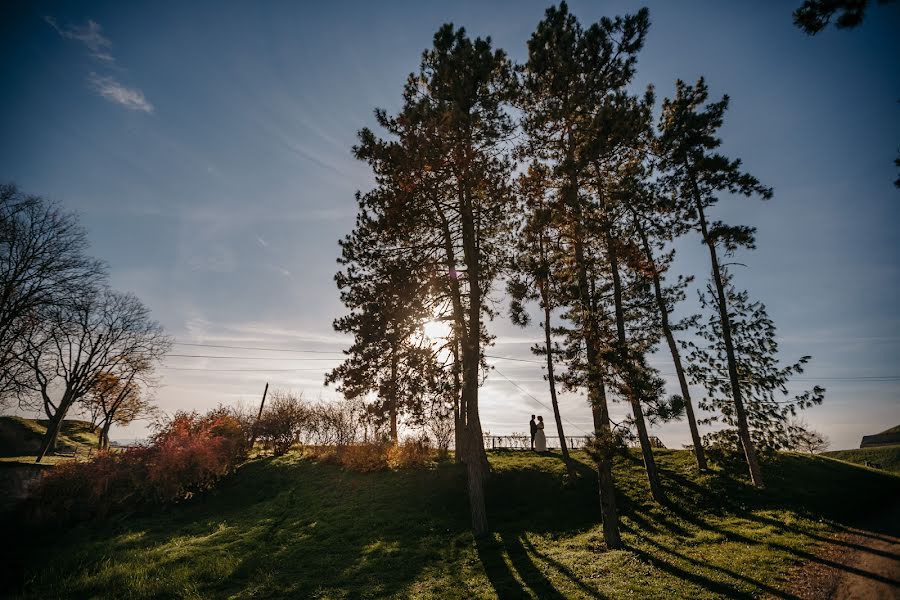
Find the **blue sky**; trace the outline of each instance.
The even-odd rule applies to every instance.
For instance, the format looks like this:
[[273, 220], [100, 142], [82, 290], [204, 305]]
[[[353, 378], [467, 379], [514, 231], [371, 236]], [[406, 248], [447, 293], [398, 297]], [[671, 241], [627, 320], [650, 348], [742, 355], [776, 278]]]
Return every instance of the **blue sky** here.
[[[518, 2], [269, 3], [33, 2], [5, 3], [1, 20], [0, 178], [57, 200], [81, 214], [97, 255], [110, 263], [113, 286], [137, 293], [178, 342], [336, 351], [347, 343], [331, 331], [331, 320], [342, 311], [332, 279], [339, 240], [354, 224], [354, 191], [371, 187], [371, 177], [349, 154], [358, 128], [373, 125], [373, 108], [397, 109], [402, 85], [440, 24], [450, 21], [479, 36], [489, 35], [516, 60], [524, 59], [526, 41], [548, 3]], [[834, 448], [857, 446], [860, 437], [900, 423], [900, 381], [845, 379], [900, 374], [900, 318], [898, 314], [900, 191], [892, 186], [900, 134], [899, 6], [874, 6], [864, 26], [850, 32], [830, 29], [811, 39], [791, 25], [792, 2], [648, 2], [653, 25], [639, 63], [635, 91], [654, 83], [659, 97], [672, 93], [675, 79], [707, 78], [714, 97], [728, 92], [733, 102], [722, 133], [725, 150], [776, 191], [771, 202], [724, 197], [715, 217], [759, 227], [758, 250], [740, 255], [736, 281], [765, 303], [776, 322], [785, 359], [811, 353], [813, 362], [796, 389], [819, 382], [828, 389], [824, 406], [807, 411], [804, 419], [830, 437]], [[320, 387], [328, 356], [176, 346], [174, 353], [261, 357], [257, 359], [168, 358], [157, 398], [165, 411], [257, 400], [265, 382], [333, 400], [335, 391]], [[483, 423], [493, 433], [524, 431], [530, 413], [551, 414], [494, 373], [483, 387]], [[494, 361], [498, 371], [547, 404], [547, 393], [537, 364]], [[491, 354], [528, 358], [528, 345], [538, 332], [518, 330], [501, 319], [491, 326], [500, 337]], [[571, 2], [571, 9], [585, 24], [642, 6], [625, 2]], [[694, 239], [680, 242], [677, 269], [702, 275], [709, 271], [702, 247]], [[586, 430], [590, 419], [582, 397], [563, 397], [563, 417]], [[655, 431], [669, 447], [689, 441], [684, 422], [665, 425]], [[119, 437], [143, 436], [143, 422], [113, 434]], [[664, 374], [673, 371], [664, 354], [653, 358]], [[239, 371], [188, 371], [175, 369], [247, 369]]]

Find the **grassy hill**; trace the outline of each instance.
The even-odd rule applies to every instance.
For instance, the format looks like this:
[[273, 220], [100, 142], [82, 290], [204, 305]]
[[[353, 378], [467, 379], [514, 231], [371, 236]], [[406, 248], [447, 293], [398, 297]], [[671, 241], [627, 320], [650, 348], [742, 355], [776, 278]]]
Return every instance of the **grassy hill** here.
[[889, 471], [900, 473], [900, 445], [875, 447], [823, 452], [823, 455], [835, 459], [862, 465], [878, 465], [877, 468]]
[[698, 476], [687, 451], [656, 450], [670, 506], [660, 507], [647, 500], [646, 480], [638, 456], [619, 460], [615, 467], [625, 550], [607, 551], [602, 540], [595, 473], [586, 456], [577, 451], [579, 480], [566, 483], [560, 457], [513, 451], [489, 453], [493, 473], [487, 490], [491, 536], [476, 542], [469, 533], [463, 471], [450, 463], [430, 469], [358, 474], [293, 455], [249, 462], [214, 493], [155, 514], [81, 525], [66, 531], [21, 534], [30, 545], [14, 549], [13, 564], [22, 597], [199, 598], [362, 597], [483, 598], [605, 598], [642, 597], [691, 598], [781, 596], [790, 570], [801, 560], [813, 559], [817, 546], [900, 495], [900, 477], [821, 457], [786, 454], [766, 466], [768, 488], [763, 491], [751, 489], [743, 475], [717, 471]]
[[[48, 421], [44, 420], [31, 419], [15, 416], [0, 416], [0, 458], [8, 458], [31, 457], [31, 461], [39, 450], [42, 438], [46, 432]], [[58, 452], [66, 454], [97, 447], [98, 437], [92, 430], [89, 422], [78, 420], [65, 420], [58, 440]]]

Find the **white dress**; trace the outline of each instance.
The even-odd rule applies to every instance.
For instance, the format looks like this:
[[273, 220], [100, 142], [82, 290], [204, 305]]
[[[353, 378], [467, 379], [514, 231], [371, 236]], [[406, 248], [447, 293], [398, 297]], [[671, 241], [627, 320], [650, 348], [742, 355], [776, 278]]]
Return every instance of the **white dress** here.
[[537, 423], [537, 430], [535, 436], [535, 451], [540, 452], [546, 452], [547, 450], [546, 437], [544, 433], [544, 423]]

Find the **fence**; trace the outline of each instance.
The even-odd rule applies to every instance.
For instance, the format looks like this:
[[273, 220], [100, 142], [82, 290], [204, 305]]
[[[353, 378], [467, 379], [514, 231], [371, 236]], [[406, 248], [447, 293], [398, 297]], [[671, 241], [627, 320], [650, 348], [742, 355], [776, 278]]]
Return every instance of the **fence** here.
[[[484, 435], [484, 447], [489, 450], [500, 449], [531, 449], [531, 440], [529, 436], [525, 435], [509, 435], [505, 436], [489, 435]], [[587, 436], [565, 436], [567, 448], [572, 449], [582, 448], [587, 440]], [[560, 448], [559, 436], [546, 436], [547, 444], [547, 448]]]

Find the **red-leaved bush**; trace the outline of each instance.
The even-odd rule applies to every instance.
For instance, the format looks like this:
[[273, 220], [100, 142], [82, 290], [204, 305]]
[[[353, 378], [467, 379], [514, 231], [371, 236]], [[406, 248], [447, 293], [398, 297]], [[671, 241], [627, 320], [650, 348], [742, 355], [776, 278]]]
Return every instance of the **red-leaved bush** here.
[[180, 412], [168, 421], [161, 423], [147, 445], [135, 447], [122, 452], [103, 452], [91, 461], [60, 464], [46, 474], [37, 486], [32, 504], [32, 515], [40, 521], [54, 522], [75, 520], [104, 515], [114, 511], [135, 511], [150, 505], [178, 502], [211, 488], [223, 477], [231, 473], [247, 454], [247, 437], [240, 421], [227, 410], [219, 408], [204, 415], [193, 412]]

